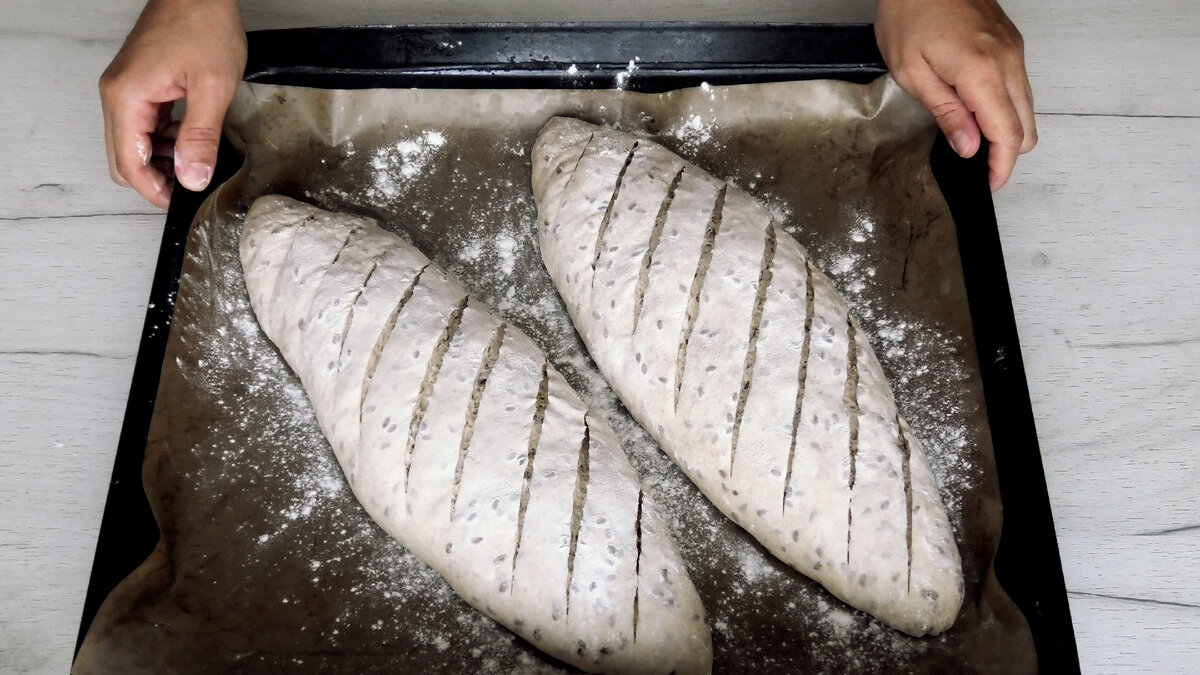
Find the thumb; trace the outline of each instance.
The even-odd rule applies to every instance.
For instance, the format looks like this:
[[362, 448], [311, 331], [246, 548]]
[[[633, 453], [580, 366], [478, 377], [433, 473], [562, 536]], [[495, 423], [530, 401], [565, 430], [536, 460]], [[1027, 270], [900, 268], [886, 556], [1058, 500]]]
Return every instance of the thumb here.
[[187, 108], [179, 129], [175, 145], [175, 175], [183, 186], [194, 191], [202, 190], [207, 186], [213, 175], [224, 116], [233, 95], [233, 89], [214, 81], [201, 81], [188, 88], [186, 98]]
[[981, 145], [981, 133], [974, 115], [952, 86], [943, 81], [932, 69], [922, 63], [924, 67], [915, 73], [905, 73], [896, 77], [898, 83], [924, 106], [933, 116], [937, 124], [946, 136], [955, 152], [963, 157], [973, 157]]

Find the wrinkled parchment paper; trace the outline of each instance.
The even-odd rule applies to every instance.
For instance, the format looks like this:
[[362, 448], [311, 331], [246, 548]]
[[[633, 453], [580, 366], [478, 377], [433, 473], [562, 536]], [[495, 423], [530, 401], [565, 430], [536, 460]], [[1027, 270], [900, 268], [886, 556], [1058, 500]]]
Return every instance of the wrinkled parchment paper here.
[[[237, 246], [244, 211], [257, 195], [278, 192], [330, 208], [379, 218], [459, 278], [474, 294], [535, 339], [572, 384], [612, 422], [633, 464], [667, 517], [710, 616], [717, 672], [1030, 672], [1036, 660], [1026, 621], [993, 579], [991, 564], [1000, 532], [1001, 508], [954, 227], [928, 166], [933, 124], [888, 78], [867, 85], [822, 81], [688, 89], [660, 95], [612, 91], [319, 90], [243, 84], [227, 121], [228, 132], [246, 155], [246, 166], [203, 205], [190, 234], [144, 467], [144, 485], [164, 536], [154, 554], [108, 597], [75, 663], [75, 673], [163, 672], [561, 672], [564, 668], [465, 604], [429, 569], [378, 529], [355, 503], [298, 382], [257, 327], [242, 282]], [[554, 114], [568, 114], [647, 134], [718, 176], [729, 179], [763, 200], [833, 278], [873, 339], [900, 406], [929, 453], [962, 551], [967, 595], [956, 625], [941, 638], [911, 639], [848, 607], [774, 558], [708, 503], [619, 405], [587, 356], [538, 257], [529, 152], [539, 127]]]

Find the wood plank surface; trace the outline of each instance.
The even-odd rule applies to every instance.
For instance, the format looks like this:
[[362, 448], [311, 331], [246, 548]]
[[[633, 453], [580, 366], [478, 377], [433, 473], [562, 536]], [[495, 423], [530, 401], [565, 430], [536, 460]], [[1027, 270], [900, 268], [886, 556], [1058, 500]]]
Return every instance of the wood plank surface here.
[[0, 222], [0, 352], [0, 605], [0, 673], [64, 673], [69, 665], [124, 410], [162, 226], [162, 215], [146, 216], [104, 216], [80, 218], [50, 218]]
[[1027, 66], [1033, 86], [1036, 110], [1040, 113], [1076, 113], [1094, 115], [1161, 116], [1195, 116], [1200, 108], [1200, 6], [1193, 0], [1093, 0], [1085, 2], [1066, 0], [999, 0], [1025, 37]]
[[[1043, 143], [1022, 161], [1012, 184], [997, 196], [997, 208], [1084, 672], [1195, 672], [1200, 656], [1200, 463], [1191, 445], [1200, 434], [1200, 280], [1199, 165], [1194, 152], [1200, 136], [1200, 14], [1193, 0], [1069, 2], [1065, 0], [1009, 0], [1004, 4], [1025, 35]], [[140, 0], [93, 3], [17, 0], [6, 5], [0, 30], [0, 212], [0, 604], [0, 672], [61, 673], [68, 669], [164, 216], [107, 179], [95, 81], [140, 9]], [[636, 2], [583, 3], [536, 0], [310, 3], [264, 0], [244, 4], [249, 29], [322, 24], [588, 19], [801, 20], [868, 20], [871, 1]]]
[[69, 666], [87, 584], [134, 359], [51, 352], [47, 353], [0, 354], [0, 415], [3, 419], [0, 452], [0, 596], [0, 673], [66, 673]]
[[0, 357], [48, 353], [71, 353], [80, 356], [94, 355], [111, 359], [132, 359], [137, 348], [165, 216], [156, 214], [32, 219], [0, 224], [0, 312], [5, 319], [0, 335]]
[[[1118, 0], [1003, 0], [1002, 5], [1026, 38], [1027, 60], [1039, 112], [1159, 116], [1193, 116], [1200, 107], [1200, 9], [1193, 0], [1141, 0], [1135, 3]], [[423, 0], [356, 0], [352, 2], [296, 2], [289, 0], [242, 0], [247, 30], [326, 25], [441, 23], [493, 21], [660, 20], [792, 22], [869, 22], [873, 15], [874, 0], [745, 0], [735, 3], [712, 0], [659, 0], [650, 4], [639, 0], [611, 0], [604, 2], [529, 0], [457, 0], [448, 3]], [[93, 43], [113, 53], [140, 10], [142, 0], [114, 0], [102, 3], [64, 3], [64, 12], [53, 12], [37, 0], [15, 0], [6, 7], [5, 23], [0, 26], [0, 40], [53, 38]], [[97, 76], [108, 59], [94, 61]]]
[[1084, 672], [1193, 672], [1200, 654], [1194, 637], [1200, 633], [1200, 471], [1195, 449], [1200, 423], [1194, 411], [1200, 401], [1200, 266], [1199, 192], [1200, 168], [1192, 146], [1179, 140], [1200, 138], [1200, 120], [1046, 115], [1039, 120], [1043, 140], [996, 202], [1006, 261]]
[[[0, 226], [23, 219], [118, 213], [153, 214], [159, 211], [127, 190], [117, 189], [109, 177], [104, 153], [103, 126], [96, 82], [119, 45], [118, 41], [84, 41], [76, 38], [49, 36], [5, 36], [0, 41], [0, 89]], [[80, 64], [76, 67], [54, 67], [70, 63]]]

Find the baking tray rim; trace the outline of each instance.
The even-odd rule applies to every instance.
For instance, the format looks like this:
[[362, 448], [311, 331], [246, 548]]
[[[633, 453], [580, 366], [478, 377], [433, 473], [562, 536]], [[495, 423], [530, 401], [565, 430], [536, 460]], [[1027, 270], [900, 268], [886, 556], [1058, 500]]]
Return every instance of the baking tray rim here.
[[[1004, 514], [1002, 534], [994, 563], [998, 580], [1029, 621], [1041, 670], [1048, 672], [1079, 672], [1079, 663], [1051, 511], [994, 208], [987, 185], [986, 147], [969, 160], [958, 157], [940, 133], [931, 152], [931, 165], [956, 226], [996, 462]], [[100, 605], [111, 590], [151, 553], [159, 537], [141, 482], [141, 470], [188, 232], [194, 217], [206, 197], [242, 163], [233, 146], [223, 140], [214, 181], [205, 191], [197, 194], [176, 186], [168, 212], [155, 272], [75, 647], [76, 656]], [[323, 85], [317, 68], [307, 70], [288, 63], [271, 61], [281, 40], [312, 45], [313, 36], [353, 34], [360, 48], [369, 50], [364, 35], [395, 36], [399, 32], [430, 37], [446, 31], [502, 31], [509, 33], [558, 30], [581, 34], [600, 29], [619, 31], [707, 30], [716, 35], [739, 29], [815, 34], [820, 31], [874, 35], [870, 24], [804, 24], [684, 22], [553, 22], [541, 23], [430, 24], [281, 29], [248, 33], [250, 58], [245, 80], [302, 86]], [[885, 71], [877, 51], [849, 62], [819, 64], [817, 59], [778, 68], [760, 67], [750, 79], [757, 82], [857, 74], [869, 80]], [[375, 78], [391, 78], [395, 87], [410, 86], [412, 78], [445, 78], [455, 87], [473, 80], [471, 71], [451, 65], [422, 71], [402, 66], [363, 69], [325, 65], [324, 72], [341, 79], [366, 73]], [[671, 70], [669, 63], [642, 61], [638, 80], [658, 71], [670, 87], [733, 83], [746, 73], [722, 72], [718, 78], [697, 80], [706, 61], [687, 61], [688, 68]], [[550, 65], [521, 73], [552, 83], [568, 62], [539, 62]], [[528, 84], [519, 79], [490, 77], [487, 72], [475, 73], [501, 89]], [[625, 67], [625, 60], [599, 61], [597, 70], [608, 76]], [[586, 88], [608, 88], [612, 77], [598, 77], [582, 81]], [[636, 91], [665, 91], [634, 85], [625, 88]], [[725, 62], [709, 61], [717, 69]]]

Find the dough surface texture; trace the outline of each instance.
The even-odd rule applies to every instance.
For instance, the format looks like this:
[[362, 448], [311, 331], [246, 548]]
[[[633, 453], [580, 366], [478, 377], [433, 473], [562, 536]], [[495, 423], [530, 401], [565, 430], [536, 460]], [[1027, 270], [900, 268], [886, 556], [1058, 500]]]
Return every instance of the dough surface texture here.
[[953, 624], [964, 597], [960, 556], [925, 452], [898, 411], [880, 363], [844, 300], [798, 242], [777, 224], [768, 210], [740, 188], [717, 179], [652, 141], [560, 116], [544, 126], [534, 147], [532, 181], [539, 212], [539, 239], [544, 262], [593, 359], [627, 408], [710, 500], [784, 562], [817, 581], [842, 600], [913, 636], [942, 633]]
[[240, 254], [247, 289], [260, 326], [298, 376], [354, 493], [369, 515], [394, 538], [437, 571], [465, 601], [555, 658], [589, 672], [705, 673], [711, 670], [711, 644], [703, 607], [668, 531], [604, 417], [591, 412], [528, 336], [490, 312], [410, 244], [368, 219], [327, 212], [283, 196], [266, 196], [251, 205], [241, 237]]

